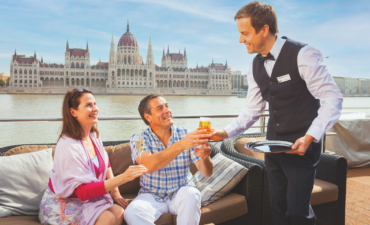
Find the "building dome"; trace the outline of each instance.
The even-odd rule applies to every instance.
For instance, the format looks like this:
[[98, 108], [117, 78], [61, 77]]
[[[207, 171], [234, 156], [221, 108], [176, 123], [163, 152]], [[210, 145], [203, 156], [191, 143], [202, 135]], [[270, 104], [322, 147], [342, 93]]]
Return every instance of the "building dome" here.
[[133, 34], [131, 32], [130, 34], [129, 28], [129, 24], [127, 24], [127, 28], [126, 32], [122, 35], [118, 43], [118, 46], [129, 46], [138, 47], [137, 41]]

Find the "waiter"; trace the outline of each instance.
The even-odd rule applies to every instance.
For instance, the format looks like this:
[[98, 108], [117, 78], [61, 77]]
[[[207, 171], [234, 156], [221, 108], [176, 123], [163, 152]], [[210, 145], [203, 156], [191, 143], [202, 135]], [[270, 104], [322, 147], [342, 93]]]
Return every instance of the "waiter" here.
[[277, 35], [278, 30], [276, 13], [272, 6], [258, 1], [254, 1], [243, 7], [236, 13], [235, 18], [240, 35], [239, 42], [245, 44], [249, 54], [257, 53], [251, 64], [247, 77], [249, 86], [249, 90], [246, 100], [246, 106], [237, 118], [232, 121], [228, 126], [221, 130], [215, 130], [212, 135], [214, 140], [220, 140], [233, 137], [242, 133], [249, 128], [259, 119], [265, 108], [266, 102], [269, 102], [269, 119], [267, 127], [267, 139], [293, 142], [292, 150], [285, 153], [271, 154], [265, 154], [265, 161], [268, 180], [273, 223], [278, 225], [289, 224], [315, 224], [316, 218], [310, 204], [310, 200], [316, 172], [316, 168], [320, 158], [321, 150], [321, 145], [320, 141], [325, 132], [334, 125], [341, 115], [342, 103], [343, 99], [341, 93], [323, 62], [322, 54], [317, 49], [289, 38]]

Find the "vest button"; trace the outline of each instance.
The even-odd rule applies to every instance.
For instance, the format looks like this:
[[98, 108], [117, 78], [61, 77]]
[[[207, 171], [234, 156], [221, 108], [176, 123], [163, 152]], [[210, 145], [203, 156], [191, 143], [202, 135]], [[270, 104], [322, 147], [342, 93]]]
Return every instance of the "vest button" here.
[[269, 83], [272, 84], [272, 82]]
[[276, 125], [279, 126], [278, 122]]
[[271, 99], [274, 99], [274, 96], [271, 96]]
[[274, 110], [274, 113], [276, 113], [276, 110]]

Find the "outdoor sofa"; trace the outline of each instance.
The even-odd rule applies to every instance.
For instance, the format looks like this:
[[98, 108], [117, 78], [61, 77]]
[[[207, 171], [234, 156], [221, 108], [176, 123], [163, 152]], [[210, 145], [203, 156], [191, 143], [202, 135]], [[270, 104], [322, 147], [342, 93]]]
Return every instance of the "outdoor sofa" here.
[[[345, 210], [346, 190], [347, 168], [347, 159], [341, 156], [322, 153], [317, 169], [315, 182], [311, 197], [311, 204], [317, 218], [317, 225], [323, 224], [328, 225], [345, 225]], [[262, 139], [265, 139], [265, 134], [259, 133], [255, 133], [251, 134], [243, 134], [235, 137], [229, 140], [224, 141], [221, 146], [221, 151], [230, 156], [241, 159], [247, 162], [255, 163], [263, 167], [264, 174], [263, 177], [264, 182], [263, 186], [263, 213], [262, 222], [264, 225], [268, 225], [272, 224], [272, 219], [268, 189], [269, 189], [264, 159], [264, 153], [255, 153], [244, 148], [245, 144], [251, 141]]]
[[[212, 157], [219, 153], [239, 163], [249, 170], [246, 175], [231, 192], [219, 200], [207, 206], [201, 208], [201, 219], [200, 224], [229, 224], [231, 225], [244, 224], [258, 225], [262, 223], [263, 172], [263, 168], [259, 165], [229, 156], [223, 153], [216, 147], [212, 147]], [[102, 142], [108, 154], [114, 175], [122, 174], [132, 163], [131, 156], [131, 152], [128, 141], [117, 141], [113, 142]], [[0, 157], [11, 157], [11, 155], [33, 152], [49, 148], [55, 149], [55, 144], [33, 144], [31, 145], [25, 145], [11, 146], [0, 148]], [[33, 225], [40, 224], [37, 214], [34, 216], [11, 216], [0, 219], [0, 225], [22, 224]], [[130, 202], [136, 197], [140, 187], [139, 178], [120, 186], [119, 189], [123, 197]], [[155, 223], [165, 225], [176, 224], [176, 217], [168, 213], [161, 216]], [[195, 165], [191, 165], [191, 172], [194, 174], [197, 170]]]

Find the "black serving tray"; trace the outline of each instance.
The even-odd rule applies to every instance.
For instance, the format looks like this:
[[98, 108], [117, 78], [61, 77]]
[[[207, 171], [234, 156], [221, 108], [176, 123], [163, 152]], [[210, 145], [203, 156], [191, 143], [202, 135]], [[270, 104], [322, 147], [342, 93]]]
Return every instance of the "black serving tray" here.
[[281, 153], [286, 152], [292, 150], [291, 145], [292, 147], [293, 143], [287, 141], [271, 140], [259, 140], [261, 141], [256, 141], [247, 143], [244, 147], [249, 150], [257, 152], [266, 153]]

